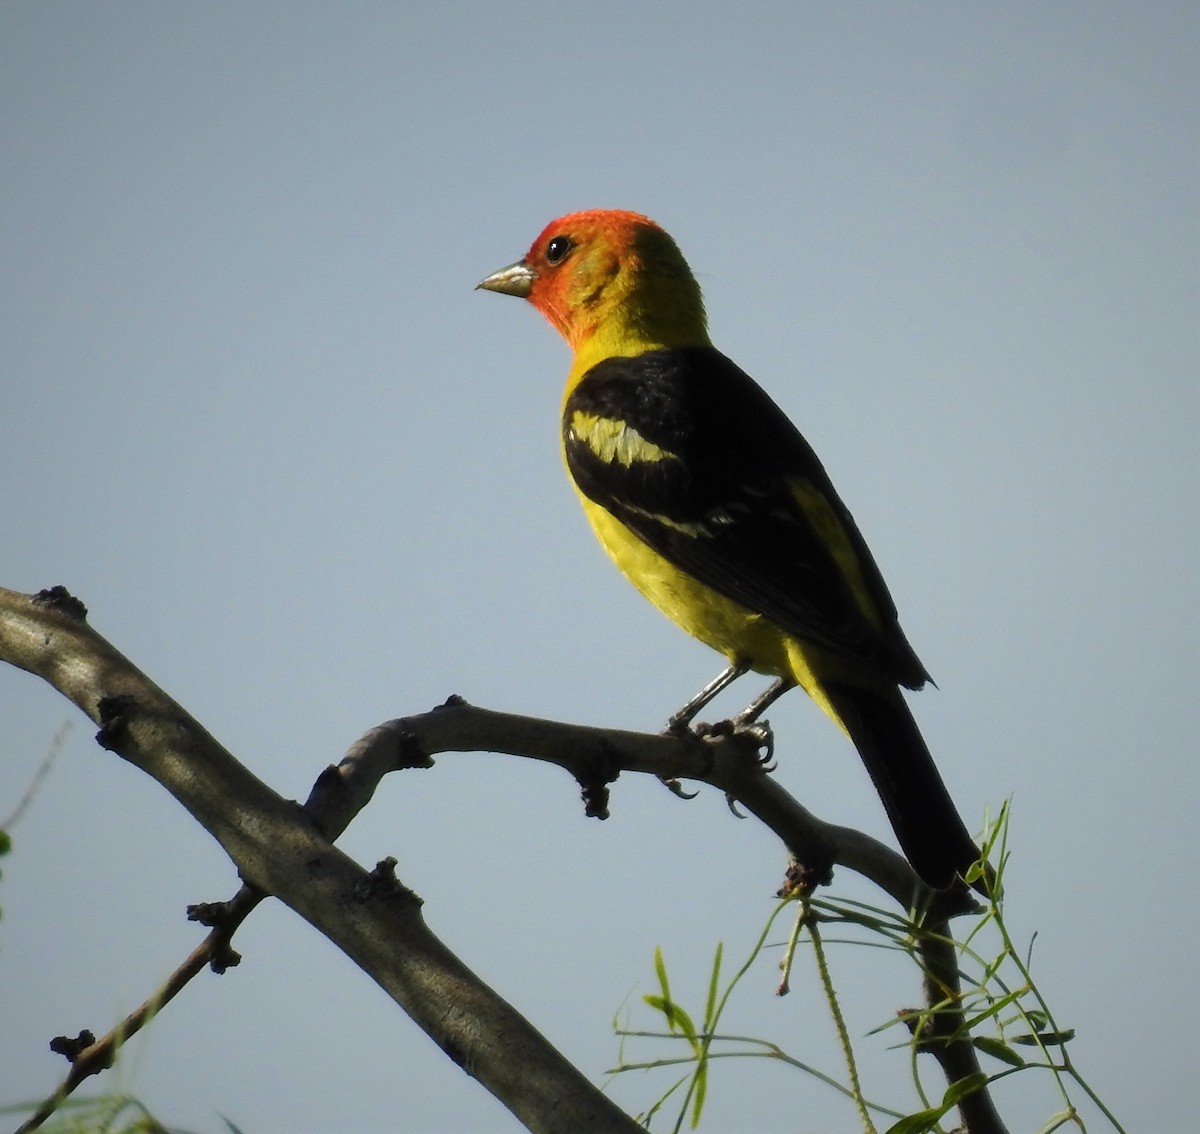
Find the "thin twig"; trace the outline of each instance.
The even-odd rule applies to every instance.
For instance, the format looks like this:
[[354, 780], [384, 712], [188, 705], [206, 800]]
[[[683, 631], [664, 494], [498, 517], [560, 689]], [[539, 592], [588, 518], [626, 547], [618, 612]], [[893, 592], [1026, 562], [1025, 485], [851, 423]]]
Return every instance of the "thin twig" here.
[[831, 976], [819, 929], [818, 919], [808, 905], [806, 899], [801, 896], [802, 918], [809, 933], [819, 977], [830, 1011], [849, 1077], [850, 1091], [860, 1118], [865, 1134], [877, 1134], [863, 1093], [853, 1048]]
[[153, 994], [103, 1036], [70, 1051], [71, 1069], [62, 1083], [17, 1130], [14, 1134], [27, 1134], [39, 1128], [86, 1079], [113, 1066], [119, 1049], [145, 1026], [204, 968], [212, 966], [221, 971], [237, 963], [238, 957], [230, 951], [229, 943], [232, 935], [264, 896], [244, 886], [232, 901], [224, 904], [224, 912], [220, 922]]
[[72, 722], [66, 721], [56, 731], [27, 788], [11, 813], [0, 822], [0, 831], [12, 831], [33, 801], [41, 784], [49, 773], [55, 761], [59, 755], [72, 728]]

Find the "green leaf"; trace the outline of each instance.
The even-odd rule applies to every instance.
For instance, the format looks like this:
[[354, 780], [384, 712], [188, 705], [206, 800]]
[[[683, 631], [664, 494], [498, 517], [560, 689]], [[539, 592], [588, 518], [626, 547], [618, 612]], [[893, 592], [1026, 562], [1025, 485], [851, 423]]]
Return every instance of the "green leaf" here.
[[697, 1033], [689, 1014], [681, 1006], [670, 1000], [656, 995], [648, 994], [643, 997], [644, 1002], [649, 1006], [662, 1013], [670, 1030], [684, 1034], [694, 1048], [698, 1045]]
[[1011, 1042], [1025, 1046], [1061, 1046], [1075, 1038], [1075, 1029], [1064, 1029], [1055, 1031], [1039, 1032], [1035, 1034], [1020, 1035], [1012, 1037]]
[[972, 1037], [972, 1043], [975, 1048], [1010, 1066], [1019, 1067], [1024, 1066], [1026, 1061], [1020, 1054], [1012, 1050], [1010, 1046], [996, 1037]]
[[697, 1067], [694, 1080], [695, 1088], [692, 1107], [691, 1125], [693, 1129], [699, 1126], [707, 1091], [708, 1065], [707, 1060], [702, 1060]]
[[670, 1000], [670, 992], [665, 963], [661, 947], [656, 947], [654, 964], [656, 973], [658, 978], [662, 995], [666, 1000]]
[[714, 1015], [719, 991], [720, 972], [723, 953], [723, 943], [719, 941], [716, 948], [709, 986], [704, 1018], [706, 1030], [711, 1031], [715, 1025]]
[[977, 861], [970, 866], [964, 876], [964, 881], [971, 884], [985, 877], [985, 870], [981, 862]]
[[947, 1108], [939, 1107], [926, 1110], [904, 1117], [887, 1129], [886, 1134], [925, 1134], [936, 1125], [944, 1114]]
[[975, 1072], [949, 1085], [943, 1097], [942, 1105], [943, 1113], [956, 1105], [960, 1100], [985, 1086], [988, 1082], [988, 1076], [982, 1072]]
[[990, 984], [1003, 965], [1007, 957], [1007, 953], [1002, 951], [985, 968], [978, 982], [981, 987], [985, 987]]
[[924, 1134], [935, 1126], [945, 1114], [955, 1106], [963, 1098], [987, 1085], [988, 1076], [980, 1071], [954, 1082], [947, 1088], [940, 1105], [905, 1117], [889, 1128], [886, 1134]]

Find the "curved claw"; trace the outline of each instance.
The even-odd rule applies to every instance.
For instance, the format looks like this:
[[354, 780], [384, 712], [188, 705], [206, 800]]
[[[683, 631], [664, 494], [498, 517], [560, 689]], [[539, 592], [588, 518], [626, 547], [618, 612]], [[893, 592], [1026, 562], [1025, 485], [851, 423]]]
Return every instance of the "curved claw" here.
[[696, 798], [699, 793], [685, 791], [679, 781], [673, 778], [659, 777], [664, 786], [673, 794], [682, 799], [689, 800]]
[[764, 722], [761, 728], [761, 743], [762, 751], [759, 757], [759, 761], [764, 771], [771, 772], [775, 771], [778, 765], [775, 759], [775, 747], [774, 734], [769, 725]]
[[777, 766], [774, 758], [775, 752], [774, 734], [769, 723], [765, 720], [748, 722], [735, 718], [733, 724], [735, 732], [745, 736], [754, 742], [761, 751], [757, 758], [759, 763], [765, 772], [773, 772]]

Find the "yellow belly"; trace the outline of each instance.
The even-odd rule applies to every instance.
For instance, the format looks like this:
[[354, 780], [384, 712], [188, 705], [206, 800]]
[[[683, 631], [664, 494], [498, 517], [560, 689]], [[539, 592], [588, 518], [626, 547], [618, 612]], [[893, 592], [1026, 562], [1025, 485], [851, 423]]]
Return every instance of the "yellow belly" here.
[[648, 600], [689, 633], [733, 661], [745, 663], [758, 672], [778, 676], [791, 675], [782, 633], [760, 615], [721, 595], [680, 570], [639, 539], [609, 512], [585, 497], [581, 497], [585, 511], [602, 545], [621, 570]]
[[734, 662], [747, 665], [759, 674], [792, 677], [840, 727], [845, 728], [823, 692], [821, 674], [843, 668], [824, 651], [806, 644], [789, 635], [762, 616], [711, 589], [684, 572], [649, 547], [606, 510], [580, 493], [583, 507], [601, 544], [624, 574], [650, 602], [690, 634]]

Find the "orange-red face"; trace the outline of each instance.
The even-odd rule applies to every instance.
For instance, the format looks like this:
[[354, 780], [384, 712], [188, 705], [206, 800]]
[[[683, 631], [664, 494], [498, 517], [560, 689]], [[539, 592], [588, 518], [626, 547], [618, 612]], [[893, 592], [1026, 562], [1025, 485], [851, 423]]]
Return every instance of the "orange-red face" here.
[[622, 279], [631, 276], [636, 268], [638, 237], [648, 232], [662, 232], [654, 222], [639, 214], [621, 210], [591, 210], [565, 215], [546, 226], [523, 259], [483, 280], [479, 287], [527, 298], [559, 331], [574, 348], [588, 336], [606, 312], [623, 298]]

